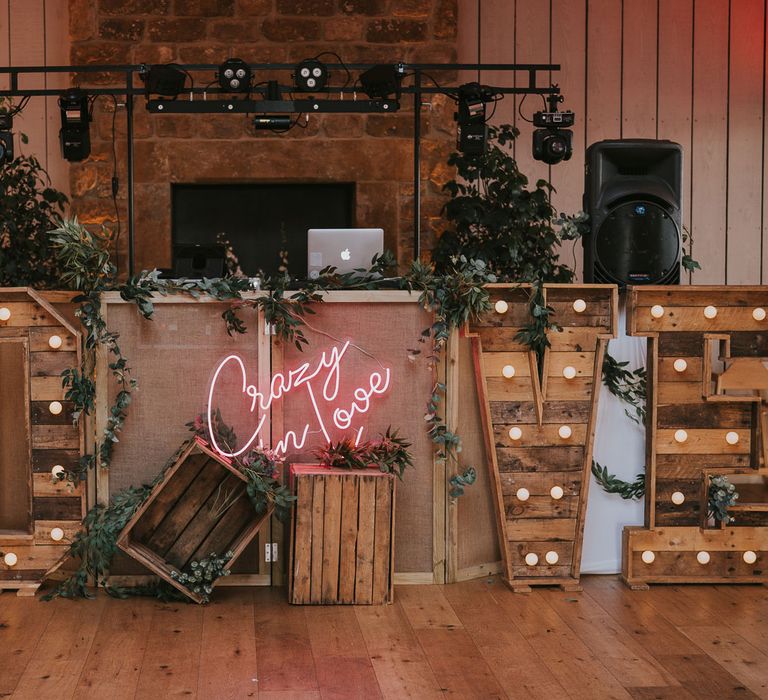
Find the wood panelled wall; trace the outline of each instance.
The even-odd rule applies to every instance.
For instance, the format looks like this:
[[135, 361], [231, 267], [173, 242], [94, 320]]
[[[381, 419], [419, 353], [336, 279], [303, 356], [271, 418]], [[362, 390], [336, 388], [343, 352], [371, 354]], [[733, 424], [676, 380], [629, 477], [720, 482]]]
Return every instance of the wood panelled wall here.
[[[519, 118], [518, 108], [527, 119], [542, 104], [538, 98], [506, 99], [499, 105], [493, 122], [513, 122], [522, 132], [515, 151], [520, 167], [531, 179], [549, 175], [557, 191], [553, 198], [560, 211], [575, 211], [582, 207], [584, 149], [600, 139], [633, 138], [672, 139], [684, 147], [684, 224], [693, 236], [693, 254], [703, 267], [692, 276], [693, 284], [768, 284], [768, 193], [766, 186], [768, 163], [765, 134], [766, 72], [766, 0], [459, 0], [459, 60], [471, 62], [545, 62], [560, 63], [563, 69], [552, 77], [567, 98], [563, 106], [577, 112], [573, 159], [549, 168], [531, 159], [531, 125]], [[483, 73], [481, 81], [492, 85], [500, 74]], [[572, 263], [569, 243], [563, 257]], [[581, 268], [581, 245], [575, 251]]]
[[[67, 0], [0, 0], [0, 66], [68, 65], [69, 61], [69, 13]], [[16, 153], [34, 154], [48, 172], [55, 187], [69, 193], [69, 171], [67, 163], [61, 157], [58, 136], [60, 125], [60, 115], [56, 98], [35, 97], [31, 99], [23, 113], [14, 119], [14, 131], [17, 135], [15, 145]], [[60, 87], [68, 87], [69, 75], [28, 76], [20, 80], [20, 88], [25, 89]], [[0, 88], [9, 89], [8, 75], [0, 75]], [[21, 132], [28, 136], [29, 144], [21, 144], [17, 136]]]

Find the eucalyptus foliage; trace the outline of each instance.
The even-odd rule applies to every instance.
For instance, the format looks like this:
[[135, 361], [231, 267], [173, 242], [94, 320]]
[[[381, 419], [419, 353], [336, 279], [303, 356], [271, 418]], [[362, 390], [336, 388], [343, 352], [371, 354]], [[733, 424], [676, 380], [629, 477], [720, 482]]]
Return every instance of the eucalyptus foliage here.
[[727, 524], [733, 522], [734, 518], [729, 514], [728, 509], [734, 505], [739, 497], [735, 485], [731, 483], [727, 477], [722, 475], [709, 477], [708, 496], [708, 516], [713, 518], [718, 522], [722, 522]]
[[604, 358], [602, 370], [602, 382], [612, 394], [631, 407], [632, 412], [625, 408], [625, 414], [637, 424], [644, 425], [646, 420], [646, 410], [647, 376], [645, 367], [641, 367], [633, 371], [627, 369], [629, 361], [619, 362], [606, 351]]
[[232, 551], [228, 551], [222, 557], [213, 552], [207, 557], [199, 561], [193, 561], [182, 571], [171, 571], [171, 577], [196, 594], [200, 595], [204, 603], [209, 602], [214, 584], [218, 578], [229, 575], [230, 571], [225, 568], [230, 559], [235, 555]]
[[523, 282], [543, 281], [550, 282], [571, 282], [574, 276], [573, 270], [558, 261], [558, 250], [562, 242], [580, 238], [587, 216], [582, 212], [572, 216], [558, 214], [551, 202], [552, 185], [542, 178], [531, 186], [527, 177], [520, 171], [511, 149], [520, 131], [509, 125], [490, 126], [487, 152], [481, 156], [452, 153], [448, 164], [456, 168], [457, 177], [443, 187], [451, 197], [443, 211], [450, 225], [437, 242], [433, 256], [439, 270], [446, 268], [454, 256], [463, 255], [468, 259], [484, 261], [490, 270], [500, 281]]

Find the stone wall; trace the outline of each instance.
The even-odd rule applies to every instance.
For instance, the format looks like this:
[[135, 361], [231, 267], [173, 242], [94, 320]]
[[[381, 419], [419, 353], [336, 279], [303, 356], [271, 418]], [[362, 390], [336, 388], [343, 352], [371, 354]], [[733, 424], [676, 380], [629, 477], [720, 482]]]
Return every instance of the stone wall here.
[[[306, 129], [295, 128], [285, 135], [254, 131], [246, 115], [149, 115], [142, 98], [136, 99], [135, 140], [136, 268], [167, 267], [171, 262], [170, 197], [171, 183], [247, 181], [356, 182], [356, 225], [384, 227], [387, 245], [403, 264], [412, 258], [412, 99], [407, 96], [400, 113], [392, 115], [311, 115]], [[71, 60], [73, 64], [217, 63], [234, 56], [250, 62], [296, 62], [332, 49], [348, 63], [450, 62], [456, 59], [457, 0], [70, 0]], [[73, 210], [84, 223], [112, 225], [116, 214], [111, 197], [113, 101], [102, 97], [96, 102], [91, 130], [92, 157], [71, 167]], [[437, 95], [423, 111], [422, 244], [428, 250], [440, 226], [441, 186], [451, 173], [445, 163], [454, 143], [453, 102]], [[121, 267], [125, 269], [126, 225], [125, 115], [120, 105], [116, 117], [118, 175], [120, 179]], [[109, 83], [110, 76], [77, 76], [81, 86]], [[195, 74], [197, 86], [214, 80], [214, 75]], [[283, 72], [281, 83], [290, 82]]]

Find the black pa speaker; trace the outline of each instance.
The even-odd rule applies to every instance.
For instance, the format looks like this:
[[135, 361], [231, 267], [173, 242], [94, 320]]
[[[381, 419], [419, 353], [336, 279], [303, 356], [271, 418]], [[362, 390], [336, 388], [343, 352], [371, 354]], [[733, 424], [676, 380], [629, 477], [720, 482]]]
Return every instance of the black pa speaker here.
[[589, 233], [584, 236], [584, 282], [614, 283], [620, 286], [650, 284], [679, 284], [682, 253], [682, 147], [672, 141], [635, 139], [631, 140], [606, 140], [591, 145], [586, 151], [584, 209], [589, 216]]

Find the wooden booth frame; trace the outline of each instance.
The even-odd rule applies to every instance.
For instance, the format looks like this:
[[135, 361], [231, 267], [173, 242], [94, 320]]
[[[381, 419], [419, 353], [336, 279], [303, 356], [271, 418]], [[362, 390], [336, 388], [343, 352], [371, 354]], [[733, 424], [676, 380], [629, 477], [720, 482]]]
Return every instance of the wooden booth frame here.
[[[394, 573], [395, 584], [420, 584], [443, 583], [459, 580], [454, 565], [456, 558], [456, 503], [448, 497], [447, 482], [456, 467], [438, 459], [433, 449], [432, 460], [432, 570]], [[276, 542], [284, 554], [277, 565], [266, 562], [261, 546], [259, 571], [253, 574], [233, 573], [218, 584], [227, 586], [246, 585], [282, 585], [286, 580], [287, 572], [283, 567], [287, 563], [288, 543], [286, 527], [274, 517], [271, 523], [270, 542]], [[283, 368], [284, 343], [271, 334], [259, 312], [258, 323], [250, 326], [247, 332], [254, 337], [258, 354], [257, 379], [262, 386], [268, 383], [272, 372]], [[108, 365], [110, 360], [106, 348], [97, 347], [95, 376], [95, 418], [93, 428], [95, 435], [103, 434], [109, 414], [109, 391], [114, 380]], [[418, 303], [419, 294], [398, 290], [377, 290], [373, 291], [338, 291], [323, 293], [324, 304], [351, 303], [389, 304]], [[448, 383], [445, 412], [448, 424], [455, 428], [459, 401], [453, 376], [457, 363], [455, 351], [459, 334], [453, 334], [440, 360], [436, 372], [436, 380]], [[108, 469], [97, 469], [90, 494], [90, 503], [107, 504], [110, 497], [110, 474]], [[155, 295], [152, 300], [156, 307], [184, 304], [221, 304], [226, 302], [205, 296], [194, 298], [183, 295], [164, 296]], [[132, 303], [122, 299], [117, 291], [102, 293], [101, 314], [108, 328], [116, 330], [110, 322], [110, 307]], [[146, 576], [116, 575], [109, 578], [112, 585], [136, 585], [147, 580]], [[275, 411], [270, 417], [271, 432], [276, 433], [282, 428], [282, 415]], [[244, 299], [255, 299], [268, 293], [262, 291], [245, 294]], [[415, 401], [426, 406], [429, 396], [414, 396]], [[497, 565], [492, 561], [489, 566], [479, 571], [478, 575], [494, 570]], [[134, 398], [135, 403], [144, 400], [139, 390]], [[415, 339], [403, 338], [403, 348], [408, 343]], [[417, 429], [426, 430], [425, 424], [420, 422]], [[141, 376], [137, 374], [136, 378], [141, 388]]]

